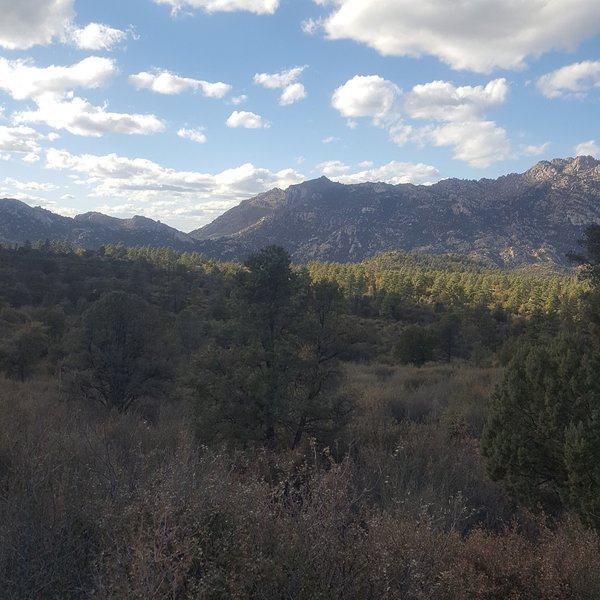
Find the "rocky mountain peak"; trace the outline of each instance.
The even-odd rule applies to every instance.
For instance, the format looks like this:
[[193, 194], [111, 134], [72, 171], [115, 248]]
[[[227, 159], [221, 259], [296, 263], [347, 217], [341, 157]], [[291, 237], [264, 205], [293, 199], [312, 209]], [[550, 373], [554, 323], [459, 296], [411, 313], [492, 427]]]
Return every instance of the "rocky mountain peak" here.
[[566, 264], [565, 254], [575, 249], [586, 225], [600, 222], [600, 162], [589, 155], [540, 162], [524, 173], [514, 173], [495, 179], [466, 180], [448, 179], [429, 186], [368, 183], [344, 185], [323, 177], [292, 186], [285, 190], [275, 188], [242, 202], [199, 230], [186, 234], [144, 216], [120, 219], [92, 212], [71, 219], [12, 200], [0, 200], [0, 241], [21, 242], [27, 240], [64, 239], [83, 248], [96, 248], [104, 244], [123, 242], [127, 245], [169, 246], [181, 250], [197, 250], [215, 258], [239, 260], [269, 244], [283, 245], [297, 262], [312, 260], [358, 261], [384, 251], [401, 250], [435, 254], [453, 253], [511, 266], [544, 262]]
[[575, 176], [582, 179], [598, 179], [600, 182], [600, 162], [591, 156], [578, 156], [574, 158], [560, 159], [556, 159], [549, 161], [542, 161], [538, 163], [524, 174], [527, 179], [536, 183], [555, 183], [560, 182], [562, 178], [566, 177]]

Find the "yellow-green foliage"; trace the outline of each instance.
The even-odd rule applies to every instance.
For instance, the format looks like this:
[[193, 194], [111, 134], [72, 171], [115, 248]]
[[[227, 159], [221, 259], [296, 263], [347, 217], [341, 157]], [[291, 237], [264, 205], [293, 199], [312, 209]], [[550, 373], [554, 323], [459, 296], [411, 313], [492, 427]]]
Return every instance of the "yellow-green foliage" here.
[[338, 282], [351, 299], [391, 295], [395, 295], [403, 302], [432, 305], [438, 303], [454, 308], [470, 308], [482, 305], [491, 308], [501, 308], [517, 314], [530, 314], [537, 311], [548, 313], [575, 314], [579, 310], [582, 297], [589, 285], [578, 280], [574, 273], [550, 271], [546, 269], [504, 270], [485, 264], [454, 257], [424, 256], [400, 252], [381, 255], [358, 264], [315, 262], [309, 264], [308, 269], [314, 280], [329, 279]]

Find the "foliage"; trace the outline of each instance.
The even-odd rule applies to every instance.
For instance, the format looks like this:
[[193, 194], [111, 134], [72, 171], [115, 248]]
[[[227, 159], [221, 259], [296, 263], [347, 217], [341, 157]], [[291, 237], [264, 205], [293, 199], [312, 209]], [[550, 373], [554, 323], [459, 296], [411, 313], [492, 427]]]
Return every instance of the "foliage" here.
[[[203, 256], [162, 249], [109, 246], [98, 252], [78, 252], [61, 243], [50, 242], [17, 249], [0, 249], [0, 352], [4, 376], [0, 383], [0, 588], [5, 598], [361, 598], [597, 598], [600, 594], [599, 541], [597, 528], [600, 439], [597, 400], [599, 298], [590, 281], [539, 269], [507, 271], [460, 258], [391, 253], [357, 265], [325, 263], [294, 267], [283, 249], [271, 247], [249, 258], [245, 265], [210, 261]], [[530, 516], [522, 507], [542, 503], [554, 519]], [[75, 374], [79, 392], [67, 399], [65, 381]], [[491, 474], [509, 484], [510, 495], [487, 475], [486, 460]]]
[[269, 247], [246, 261], [246, 271], [239, 273], [230, 304], [231, 314], [226, 325], [215, 328], [214, 338], [198, 356], [198, 376], [192, 383], [199, 420], [198, 424], [201, 437], [216, 436], [245, 445], [254, 442], [274, 448], [278, 445], [297, 447], [306, 433], [341, 424], [348, 409], [347, 402], [335, 394], [335, 309], [340, 295], [335, 285], [325, 283], [312, 285], [303, 274], [292, 271], [289, 256], [282, 248]]
[[160, 397], [165, 393], [172, 374], [169, 362], [169, 356], [161, 324], [156, 311], [138, 296], [121, 292], [109, 292], [90, 306], [83, 315], [78, 348], [73, 357], [77, 369], [74, 383], [77, 391], [109, 408], [114, 408], [124, 413], [138, 400], [148, 397]]
[[[483, 444], [483, 450], [491, 477], [503, 481], [516, 498], [533, 507], [539, 506], [554, 513], [562, 509], [574, 508], [589, 525], [600, 527], [600, 471], [597, 466], [600, 449], [600, 380], [598, 374], [600, 367], [600, 342], [598, 288], [588, 295], [584, 316], [588, 319], [585, 329], [574, 328], [568, 335], [544, 336], [521, 347], [508, 365], [503, 381], [494, 392]], [[597, 287], [594, 274], [599, 258], [600, 228], [592, 225], [586, 231], [587, 268], [585, 272]]]

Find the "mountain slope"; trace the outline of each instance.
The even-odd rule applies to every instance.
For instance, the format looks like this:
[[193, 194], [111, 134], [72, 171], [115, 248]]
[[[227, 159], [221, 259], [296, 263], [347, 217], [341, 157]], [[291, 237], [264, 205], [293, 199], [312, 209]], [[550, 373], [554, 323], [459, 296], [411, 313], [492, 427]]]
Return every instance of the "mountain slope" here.
[[589, 156], [541, 162], [525, 173], [507, 175], [495, 180], [466, 181], [451, 178], [430, 186], [371, 184], [344, 185], [322, 178], [290, 187], [284, 193], [277, 189], [274, 201], [265, 206], [264, 195], [248, 200], [204, 228], [191, 232], [190, 236], [200, 240], [216, 240], [251, 251], [272, 243], [284, 245], [298, 262], [314, 259], [345, 261], [358, 261], [383, 251], [399, 249], [428, 253], [455, 253], [485, 258], [501, 265], [516, 265], [549, 261], [564, 265], [566, 253], [574, 248], [586, 224], [600, 221], [600, 162]]
[[96, 249], [105, 244], [121, 242], [129, 246], [141, 245], [166, 246], [182, 250], [193, 250], [198, 245], [196, 241], [186, 234], [159, 222], [140, 216], [135, 216], [130, 219], [120, 219], [93, 212], [83, 214], [72, 218], [60, 216], [39, 207], [33, 208], [22, 202], [11, 199], [0, 199], [0, 242], [9, 243], [21, 243], [27, 240], [33, 241], [49, 239], [58, 240], [66, 240], [78, 247], [89, 249]]
[[284, 245], [297, 263], [312, 260], [358, 261], [384, 251], [403, 250], [431, 254], [453, 253], [488, 260], [505, 267], [548, 262], [566, 264], [565, 254], [575, 248], [586, 224], [600, 221], [600, 162], [589, 156], [540, 162], [525, 173], [475, 181], [448, 179], [431, 186], [393, 185], [374, 183], [343, 185], [323, 177], [281, 190], [276, 188], [245, 201], [202, 228], [187, 234], [142, 216], [120, 219], [92, 212], [68, 219], [41, 208], [33, 208], [16, 200], [0, 200], [0, 242], [18, 242], [51, 239], [67, 240], [79, 247], [94, 249], [104, 244], [121, 242], [127, 245], [169, 246], [178, 250], [198, 251], [218, 259], [239, 260], [269, 244]]

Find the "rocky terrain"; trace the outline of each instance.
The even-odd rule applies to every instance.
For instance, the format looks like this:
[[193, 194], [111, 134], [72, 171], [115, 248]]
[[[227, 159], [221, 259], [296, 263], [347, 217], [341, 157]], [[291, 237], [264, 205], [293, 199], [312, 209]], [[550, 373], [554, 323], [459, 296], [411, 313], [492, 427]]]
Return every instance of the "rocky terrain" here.
[[129, 246], [140, 245], [163, 246], [171, 247], [181, 250], [193, 250], [197, 242], [188, 235], [166, 225], [141, 216], [135, 216], [129, 219], [120, 219], [94, 212], [90, 212], [71, 218], [61, 216], [39, 207], [33, 208], [21, 201], [10, 199], [0, 199], [0, 241], [6, 243], [21, 243], [25, 241], [52, 240], [65, 240], [77, 247], [88, 249], [96, 249], [105, 244], [115, 244], [121, 242]]
[[285, 190], [275, 189], [245, 201], [202, 228], [186, 234], [147, 218], [118, 219], [97, 213], [87, 213], [71, 219], [12, 200], [0, 200], [0, 240], [12, 242], [43, 239], [65, 239], [83, 248], [96, 248], [103, 244], [122, 242], [127, 245], [169, 246], [181, 250], [197, 250], [216, 258], [239, 259], [269, 244], [284, 245], [297, 263], [317, 259], [337, 261], [358, 261], [381, 252], [399, 249], [427, 253], [453, 253], [486, 259], [507, 266], [546, 262], [565, 264], [565, 254], [574, 249], [586, 223], [600, 222], [600, 162], [590, 156], [540, 162], [523, 174], [511, 174], [495, 179], [470, 180], [448, 179], [430, 186], [390, 185], [381, 183], [339, 184], [324, 177], [292, 186]]
[[448, 179], [431, 186], [399, 185], [394, 186], [380, 183], [342, 185], [323, 178], [292, 186], [285, 191], [275, 190], [243, 202], [205, 227], [190, 233], [195, 239], [237, 243], [245, 249], [255, 249], [271, 243], [284, 244], [297, 262], [318, 259], [341, 261], [357, 261], [383, 251], [398, 249], [427, 253], [455, 253], [488, 259], [500, 265], [516, 265], [539, 262], [565, 263], [565, 253], [574, 249], [585, 225], [600, 220], [600, 162], [589, 156], [540, 162], [525, 173], [475, 181]]

